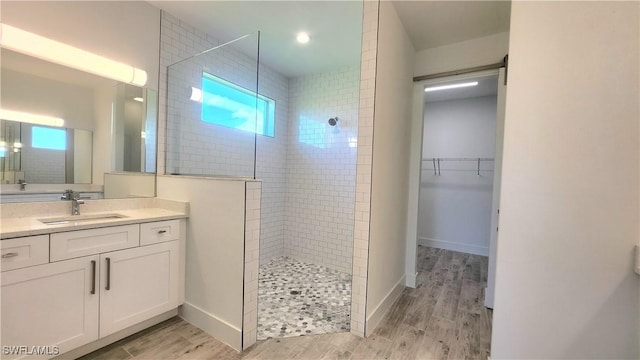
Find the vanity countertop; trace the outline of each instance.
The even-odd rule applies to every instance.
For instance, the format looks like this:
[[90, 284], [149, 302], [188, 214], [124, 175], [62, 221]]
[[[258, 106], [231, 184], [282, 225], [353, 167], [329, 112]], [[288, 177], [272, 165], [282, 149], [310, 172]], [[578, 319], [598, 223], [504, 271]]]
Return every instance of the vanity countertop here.
[[[83, 221], [69, 221], [65, 223], [55, 224], [46, 224], [39, 220], [62, 218], [74, 218], [68, 213], [62, 214], [57, 212], [48, 214], [34, 214], [30, 216], [25, 216], [3, 217], [0, 224], [0, 239], [6, 239], [18, 237], [39, 235], [62, 232], [132, 224], [186, 218], [188, 217], [188, 203], [184, 207], [178, 206], [169, 207], [170, 209], [158, 206], [129, 208], [111, 208], [99, 209], [105, 211], [97, 211], [83, 212], [77, 217]], [[123, 216], [118, 218], [86, 219], [88, 217], [99, 216], [107, 214], [115, 214]]]

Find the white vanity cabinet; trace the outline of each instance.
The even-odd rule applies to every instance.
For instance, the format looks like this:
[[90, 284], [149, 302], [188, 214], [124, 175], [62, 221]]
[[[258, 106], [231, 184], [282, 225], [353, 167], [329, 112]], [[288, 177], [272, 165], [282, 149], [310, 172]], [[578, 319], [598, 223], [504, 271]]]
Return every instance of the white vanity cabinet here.
[[[1, 275], [1, 346], [26, 346], [29, 351], [35, 346], [51, 350], [48, 356], [27, 356], [23, 354], [15, 356], [3, 352], [1, 358], [47, 358], [55, 355], [54, 347], [58, 347], [61, 354], [115, 333], [177, 308], [184, 297], [180, 292], [184, 290], [183, 238], [180, 228], [185, 220], [170, 220], [156, 222], [56, 233], [48, 235], [40, 235], [41, 245], [46, 243], [50, 262], [44, 264], [3, 271]], [[1, 240], [12, 246], [23, 242], [34, 243], [31, 237]], [[140, 227], [144, 229], [145, 239], [157, 232], [155, 241], [144, 241], [145, 245], [140, 245]], [[168, 229], [172, 230], [173, 236], [167, 236]]]
[[106, 336], [152, 317], [178, 307], [179, 246], [177, 241], [171, 241], [162, 243], [113, 252], [100, 255], [101, 273], [100, 300], [100, 336]]
[[[23, 350], [21, 355], [6, 354], [4, 346], [26, 346], [29, 351], [34, 346], [58, 346], [61, 353], [98, 339], [99, 299], [98, 291], [91, 293], [97, 278], [97, 264], [99, 257], [97, 255], [2, 272], [1, 277], [1, 329], [3, 358], [33, 358], [26, 355]], [[51, 355], [56, 355], [53, 348], [43, 349]], [[35, 358], [46, 358], [51, 356], [32, 357]]]

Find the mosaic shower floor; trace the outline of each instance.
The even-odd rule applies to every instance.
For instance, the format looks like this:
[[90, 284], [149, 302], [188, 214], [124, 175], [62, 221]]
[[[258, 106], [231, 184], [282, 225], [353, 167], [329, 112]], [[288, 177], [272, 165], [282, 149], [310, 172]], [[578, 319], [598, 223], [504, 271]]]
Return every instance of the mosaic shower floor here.
[[277, 337], [287, 337], [342, 332], [350, 331], [351, 275], [317, 265], [302, 262], [285, 257], [276, 259], [260, 267], [259, 276], [258, 321], [258, 340]]

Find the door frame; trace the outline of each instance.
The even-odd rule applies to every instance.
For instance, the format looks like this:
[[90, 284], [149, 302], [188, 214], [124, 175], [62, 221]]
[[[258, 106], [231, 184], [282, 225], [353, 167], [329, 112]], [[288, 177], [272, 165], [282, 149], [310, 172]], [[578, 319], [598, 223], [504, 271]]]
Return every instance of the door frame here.
[[414, 82], [413, 88], [412, 109], [412, 118], [410, 144], [409, 167], [408, 202], [407, 213], [406, 236], [406, 256], [405, 275], [406, 280], [405, 285], [412, 288], [416, 288], [417, 268], [417, 238], [418, 216], [421, 176], [424, 122], [424, 101], [425, 97], [424, 89], [425, 87], [458, 80], [463, 80], [487, 76], [494, 76], [499, 74], [503, 68], [500, 68], [444, 77], [425, 80]]

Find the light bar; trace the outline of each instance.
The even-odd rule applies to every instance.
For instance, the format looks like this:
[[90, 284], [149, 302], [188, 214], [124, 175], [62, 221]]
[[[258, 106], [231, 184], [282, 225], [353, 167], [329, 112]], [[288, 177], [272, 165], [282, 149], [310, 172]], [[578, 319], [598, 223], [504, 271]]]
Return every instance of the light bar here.
[[60, 118], [43, 115], [22, 112], [4, 109], [0, 109], [0, 119], [42, 125], [48, 126], [63, 127], [65, 122], [64, 119]]
[[444, 90], [458, 88], [469, 87], [478, 85], [478, 84], [477, 80], [476, 82], [471, 82], [454, 84], [450, 85], [437, 86], [433, 87], [425, 88], [425, 92]]
[[147, 81], [147, 73], [143, 70], [109, 59], [45, 37], [22, 30], [6, 24], [1, 24], [0, 45], [5, 48], [48, 61], [118, 81], [132, 84], [140, 86], [144, 86]]

